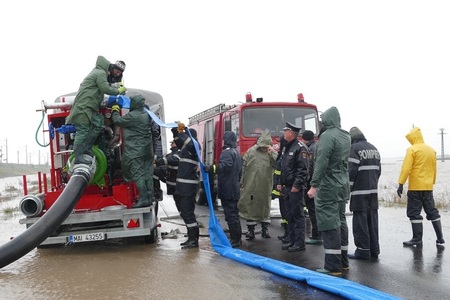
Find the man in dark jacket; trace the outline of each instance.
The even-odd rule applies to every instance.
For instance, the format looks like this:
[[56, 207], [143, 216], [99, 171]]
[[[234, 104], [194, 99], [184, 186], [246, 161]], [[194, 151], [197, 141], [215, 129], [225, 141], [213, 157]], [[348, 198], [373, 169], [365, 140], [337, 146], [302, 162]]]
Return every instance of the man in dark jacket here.
[[[199, 233], [199, 226], [196, 219], [195, 212], [195, 197], [197, 193], [199, 180], [199, 172], [198, 174], [199, 162], [194, 143], [199, 143], [196, 141], [197, 133], [194, 129], [187, 129], [183, 123], [179, 123], [178, 127], [172, 128], [172, 131], [175, 143], [181, 152], [178, 170], [174, 197], [175, 201], [179, 203], [180, 214], [187, 227], [188, 235], [188, 241], [181, 243], [182, 249], [188, 249], [198, 247]], [[190, 135], [185, 131], [189, 130]]]
[[[155, 174], [158, 178], [158, 179], [166, 183], [167, 195], [173, 195], [175, 194], [177, 174], [178, 172], [178, 167], [181, 156], [181, 152], [176, 145], [175, 141], [171, 141], [171, 146], [170, 151], [172, 151], [164, 156], [164, 157], [157, 160], [156, 163], [157, 168], [155, 168], [154, 176], [155, 178]], [[174, 198], [177, 209], [180, 213], [180, 209], [178, 201]]]
[[349, 132], [351, 139], [351, 147], [349, 159], [350, 204], [350, 209], [353, 213], [352, 225], [354, 240], [356, 247], [355, 253], [347, 256], [352, 259], [363, 259], [378, 258], [380, 251], [378, 229], [378, 183], [381, 172], [381, 157], [376, 147], [367, 141], [360, 129], [356, 127], [352, 127]]
[[331, 107], [322, 114], [321, 131], [316, 149], [314, 171], [308, 196], [311, 198], [315, 197], [316, 217], [318, 228], [321, 232], [325, 254], [325, 259], [324, 268], [317, 269], [316, 271], [327, 274], [336, 275], [341, 275], [343, 269], [348, 269], [348, 229], [345, 216], [345, 207], [349, 197], [349, 187], [348, 164], [351, 143], [349, 133], [342, 129], [339, 111], [336, 107]]
[[125, 67], [124, 63], [119, 66], [113, 65], [103, 56], [98, 56], [95, 67], [87, 76], [80, 85], [78, 92], [75, 98], [69, 115], [66, 120], [66, 124], [74, 124], [76, 129], [74, 145], [74, 164], [91, 164], [92, 160], [88, 160], [83, 156], [86, 154], [92, 157], [91, 149], [103, 129], [103, 115], [98, 112], [105, 94], [112, 95], [117, 95], [123, 93], [127, 90], [124, 86], [117, 87], [111, 86], [108, 77], [111, 72], [115, 72], [113, 78], [120, 76], [121, 77]]
[[154, 156], [153, 151], [153, 142], [151, 134], [151, 118], [144, 110], [145, 99], [140, 95], [136, 95], [130, 98], [130, 109], [128, 113], [121, 117], [119, 114], [120, 109], [118, 105], [112, 106], [112, 119], [115, 126], [122, 127], [124, 145], [124, 149], [121, 162], [121, 166], [123, 178], [128, 182], [135, 182], [137, 188], [139, 192], [139, 198], [137, 203], [133, 206], [134, 208], [150, 206], [153, 201], [153, 180], [152, 175], [154, 166], [153, 165]]
[[317, 224], [315, 210], [314, 198], [310, 198], [307, 196], [307, 192], [311, 186], [310, 187], [310, 183], [314, 170], [314, 155], [316, 147], [316, 143], [314, 133], [309, 130], [305, 130], [302, 135], [302, 138], [305, 142], [308, 147], [309, 153], [309, 174], [307, 184], [307, 188], [305, 191], [305, 203], [308, 210], [308, 213], [311, 225], [311, 235], [309, 239], [305, 241], [306, 244], [321, 245], [322, 241], [320, 233], [317, 227]]
[[291, 123], [287, 122], [284, 131], [284, 138], [286, 141], [280, 164], [281, 171], [280, 178], [280, 183], [277, 189], [282, 190], [287, 216], [289, 232], [289, 242], [283, 245], [282, 249], [291, 252], [305, 250], [305, 219], [303, 207], [304, 207], [304, 196], [308, 177], [309, 159], [307, 146], [302, 142], [298, 140], [298, 136], [300, 128]]
[[273, 181], [274, 181], [272, 193], [272, 199], [278, 198], [279, 202], [279, 207], [281, 218], [281, 225], [284, 230], [282, 235], [277, 238], [283, 242], [289, 242], [289, 233], [287, 217], [286, 207], [284, 203], [284, 197], [281, 190], [278, 190], [277, 187], [278, 186], [281, 174], [281, 161], [282, 155], [286, 142], [283, 135], [282, 137], [281, 135], [279, 143], [279, 148], [276, 160], [276, 168], [274, 172], [274, 177]]
[[224, 145], [219, 160], [216, 171], [218, 175], [218, 197], [221, 201], [222, 207], [224, 211], [225, 219], [229, 228], [231, 243], [232, 248], [241, 247], [241, 239], [242, 231], [240, 222], [239, 211], [237, 206], [240, 196], [240, 181], [242, 173], [242, 168], [243, 162], [240, 153], [237, 151], [236, 146], [237, 137], [235, 133], [231, 131], [226, 131], [224, 134]]

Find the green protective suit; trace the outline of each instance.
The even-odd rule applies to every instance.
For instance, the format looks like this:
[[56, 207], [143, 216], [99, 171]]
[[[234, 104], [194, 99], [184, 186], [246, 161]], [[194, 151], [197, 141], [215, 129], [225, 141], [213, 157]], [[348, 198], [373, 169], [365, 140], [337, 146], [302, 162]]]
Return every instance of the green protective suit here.
[[119, 94], [118, 89], [110, 86], [107, 80], [108, 70], [110, 63], [107, 59], [102, 56], [98, 56], [96, 63], [96, 67], [90, 72], [80, 85], [78, 92], [75, 98], [69, 115], [66, 119], [66, 124], [74, 124], [76, 129], [74, 145], [75, 163], [80, 162], [86, 163], [80, 156], [84, 153], [88, 154], [92, 156], [91, 149], [103, 129], [103, 115], [98, 112], [104, 97], [104, 94], [113, 95]]
[[98, 55], [95, 68], [89, 73], [80, 85], [78, 92], [76, 96], [69, 115], [66, 119], [66, 124], [77, 124], [90, 125], [94, 122], [92, 119], [99, 109], [104, 97], [104, 94], [113, 95], [119, 95], [118, 88], [110, 86], [107, 80], [108, 70], [110, 63], [106, 58]]
[[152, 179], [154, 155], [153, 150], [153, 144], [151, 132], [151, 118], [144, 110], [145, 99], [140, 95], [131, 96], [130, 111], [121, 117], [117, 112], [113, 112], [112, 119], [115, 125], [123, 128], [122, 132], [123, 136], [124, 149], [121, 163], [123, 179], [129, 182], [135, 182], [141, 194], [141, 189], [145, 187], [150, 195], [153, 191]]
[[314, 171], [310, 185], [317, 188], [316, 195], [314, 199], [316, 208], [316, 218], [319, 231], [331, 230], [339, 228], [341, 224], [339, 213], [340, 209], [349, 199], [349, 190], [348, 161], [351, 144], [350, 134], [341, 128], [340, 115], [336, 107], [331, 107], [322, 114], [322, 132], [316, 147]]
[[278, 153], [273, 152], [269, 154], [261, 150], [261, 147], [267, 147], [272, 146], [272, 140], [269, 133], [263, 132], [255, 145], [247, 150], [243, 157], [243, 167], [241, 181], [241, 186], [243, 186], [238, 204], [239, 213], [242, 219], [259, 221], [266, 220], [270, 220], [271, 195], [273, 183], [273, 176], [276, 164], [275, 160]]

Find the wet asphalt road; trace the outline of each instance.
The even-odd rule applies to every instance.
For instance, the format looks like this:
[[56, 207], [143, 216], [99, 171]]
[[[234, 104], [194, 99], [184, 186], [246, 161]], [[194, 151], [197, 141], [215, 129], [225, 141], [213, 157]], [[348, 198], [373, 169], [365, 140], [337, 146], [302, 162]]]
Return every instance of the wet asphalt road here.
[[[160, 234], [177, 228], [181, 233], [174, 239], [160, 237], [158, 243], [146, 245], [139, 241], [108, 241], [93, 244], [83, 243], [74, 246], [51, 249], [36, 249], [17, 261], [0, 270], [0, 299], [138, 299], [152, 299], [157, 298], [174, 299], [343, 299], [338, 296], [310, 286], [305, 282], [292, 280], [219, 256], [212, 247], [208, 235], [209, 208], [205, 206], [196, 205], [196, 215], [204, 226], [201, 230], [200, 248], [185, 251], [180, 249], [179, 242], [186, 240], [183, 235], [186, 231], [170, 196], [166, 196], [159, 209]], [[344, 274], [343, 278], [403, 299], [450, 299], [449, 249], [439, 253], [435, 246], [435, 236], [430, 222], [424, 223], [424, 247], [420, 249], [403, 248], [402, 241], [411, 239], [410, 223], [406, 216], [404, 207], [381, 207], [379, 212], [381, 253], [377, 261], [350, 261], [350, 270]], [[319, 245], [307, 245], [306, 251], [291, 253], [281, 250], [281, 243], [276, 237], [282, 233], [277, 202], [273, 201], [272, 222], [269, 228], [272, 239], [262, 239], [258, 225], [255, 241], [243, 241], [242, 250], [314, 270], [323, 266], [323, 248]], [[24, 228], [18, 224], [18, 220], [0, 218], [2, 241], [11, 235], [19, 234]], [[445, 238], [450, 228], [450, 213], [441, 212]], [[227, 228], [220, 208], [215, 211], [223, 228]], [[350, 232], [350, 254], [354, 251], [353, 239]], [[346, 218], [351, 229], [351, 214]]]
[[[380, 207], [379, 213], [381, 253], [378, 260], [350, 260], [350, 270], [344, 273], [342, 277], [346, 279], [380, 291], [405, 299], [450, 299], [450, 263], [449, 250], [438, 250], [435, 245], [436, 236], [429, 221], [424, 220], [424, 235], [423, 239], [424, 245], [422, 249], [403, 247], [402, 242], [411, 238], [410, 223], [405, 214], [406, 207], [391, 206], [393, 207]], [[281, 242], [277, 239], [277, 235], [282, 235], [282, 230], [277, 205], [274, 205], [272, 222], [270, 228], [271, 239], [263, 239], [259, 233], [253, 241], [246, 241], [243, 235], [243, 250], [303, 267], [312, 270], [323, 267], [324, 252], [322, 245], [307, 245], [305, 251], [291, 253], [281, 250]], [[209, 213], [207, 206], [197, 206], [196, 211], [199, 221], [207, 226]], [[450, 213], [441, 211], [444, 239], [450, 230]], [[352, 217], [349, 212], [347, 219], [349, 230], [349, 253], [353, 253], [355, 249], [351, 228]], [[223, 228], [227, 227], [220, 207], [215, 212]], [[206, 227], [201, 232], [205, 237], [208, 233]], [[245, 231], [245, 224], [242, 220], [243, 230]], [[259, 224], [256, 229], [260, 233]]]

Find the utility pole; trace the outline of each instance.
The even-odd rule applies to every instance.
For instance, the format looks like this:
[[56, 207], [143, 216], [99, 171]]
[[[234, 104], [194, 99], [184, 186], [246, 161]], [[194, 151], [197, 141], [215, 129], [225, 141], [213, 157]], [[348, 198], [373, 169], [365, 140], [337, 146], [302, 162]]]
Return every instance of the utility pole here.
[[443, 162], [445, 161], [444, 152], [445, 154], [444, 149], [444, 134], [447, 134], [445, 133], [444, 132], [445, 128], [443, 128], [438, 129], [442, 132], [440, 132], [441, 138], [441, 161]]
[[[7, 164], [8, 162], [8, 143], [7, 138], [4, 140], [5, 142], [4, 146], [3, 143], [0, 145], [0, 163], [6, 162]], [[6, 158], [3, 158], [4, 157]]]
[[[5, 151], [6, 149], [5, 153], [3, 153], [5, 156], [5, 162], [8, 163], [8, 141], [6, 137], [5, 139]], [[2, 161], [3, 163], [3, 160]]]

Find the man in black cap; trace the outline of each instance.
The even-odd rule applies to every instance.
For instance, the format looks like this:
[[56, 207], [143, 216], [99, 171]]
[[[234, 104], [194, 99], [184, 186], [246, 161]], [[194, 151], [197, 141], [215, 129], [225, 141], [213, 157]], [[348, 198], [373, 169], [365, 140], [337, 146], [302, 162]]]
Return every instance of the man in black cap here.
[[308, 149], [306, 145], [298, 139], [300, 128], [291, 123], [286, 122], [286, 127], [283, 128], [284, 134], [284, 138], [286, 142], [282, 155], [280, 166], [280, 180], [277, 189], [282, 191], [285, 198], [285, 208], [286, 208], [289, 233], [289, 242], [283, 245], [282, 249], [291, 252], [305, 250], [305, 218], [303, 209], [304, 203], [304, 196], [306, 188], [309, 171], [309, 158]]

